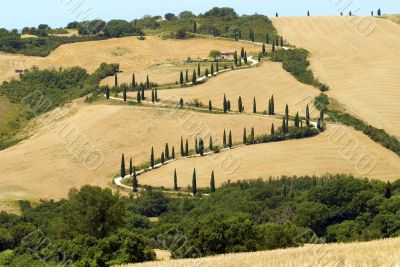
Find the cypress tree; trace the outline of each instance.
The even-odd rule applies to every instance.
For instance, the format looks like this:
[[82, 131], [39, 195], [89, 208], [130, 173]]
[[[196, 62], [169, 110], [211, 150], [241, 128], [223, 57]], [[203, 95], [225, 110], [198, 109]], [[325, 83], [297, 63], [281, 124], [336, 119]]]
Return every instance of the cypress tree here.
[[178, 190], [177, 179], [177, 173], [175, 168], [174, 173], [174, 191], [177, 191]]
[[184, 103], [183, 99], [181, 97], [179, 103], [179, 104], [181, 108], [183, 107]]
[[196, 33], [197, 31], [197, 25], [196, 21], [194, 21], [193, 26], [193, 32]]
[[126, 175], [125, 163], [124, 154], [122, 154], [121, 163], [121, 165], [120, 174], [123, 179]]
[[286, 127], [288, 127], [289, 113], [289, 109], [287, 104], [286, 103], [285, 112], [285, 117], [286, 123]]
[[267, 32], [266, 39], [266, 43], [269, 44], [269, 34]]
[[310, 16], [310, 11], [307, 11], [307, 16]]
[[161, 155], [161, 164], [164, 164], [165, 160], [164, 152], [162, 152]]
[[300, 124], [299, 115], [297, 111], [295, 118], [295, 122], [294, 120], [295, 127], [299, 128], [300, 126]]
[[115, 82], [114, 86], [117, 90], [118, 86], [118, 76], [116, 73], [114, 76], [114, 80]]
[[198, 154], [199, 154], [198, 141], [196, 137], [195, 142], [195, 153]]
[[372, 10], [371, 12], [371, 16], [373, 17], [374, 16], [374, 12]]
[[169, 158], [169, 148], [168, 143], [166, 143], [165, 148], [165, 158], [168, 162]]
[[172, 150], [172, 159], [175, 159], [175, 150], [173, 145]]
[[264, 56], [266, 54], [266, 50], [265, 43], [263, 43], [262, 48], [262, 55]]
[[183, 85], [184, 81], [183, 73], [181, 70], [180, 75], [180, 85]]
[[243, 47], [242, 46], [241, 53], [241, 58], [244, 58], [245, 52]]
[[322, 109], [320, 112], [320, 120], [323, 121], [324, 119], [324, 112]]
[[385, 191], [385, 195], [384, 195], [386, 199], [390, 199], [392, 196], [392, 187], [390, 182], [388, 181], [386, 185]]
[[155, 164], [154, 155], [154, 150], [152, 146], [151, 150], [150, 163], [150, 165], [153, 169]]
[[216, 73], [219, 74], [219, 64], [217, 60], [216, 65]]
[[141, 99], [144, 100], [145, 100], [145, 96], [144, 91], [145, 93], [145, 88], [146, 87], [142, 86], [141, 95]]
[[137, 178], [136, 167], [133, 167], [133, 179], [132, 183], [133, 187], [133, 192], [138, 192], [138, 182]]
[[232, 148], [233, 144], [232, 137], [231, 129], [229, 133], [228, 144], [229, 148]]
[[243, 144], [247, 144], [247, 137], [246, 128], [244, 128], [243, 135]]
[[205, 77], [209, 77], [209, 72], [208, 68], [206, 68], [205, 73]]
[[192, 192], [195, 197], [197, 193], [197, 189], [196, 174], [196, 169], [194, 168], [192, 180]]
[[226, 148], [227, 144], [226, 136], [226, 132], [224, 128], [223, 139], [223, 147]]
[[284, 45], [283, 37], [281, 35], [280, 40], [280, 46], [283, 47]]
[[246, 65], [248, 61], [247, 56], [247, 52], [245, 52], [244, 61], [244, 62]]
[[137, 92], [137, 102], [140, 103], [141, 102], [141, 98], [140, 89], [138, 89]]
[[280, 16], [279, 15], [277, 11], [276, 13], [276, 17]]
[[129, 173], [130, 176], [132, 176], [133, 172], [132, 158], [130, 158]]
[[377, 12], [377, 15], [380, 16], [381, 16], [381, 9], [379, 8]]
[[199, 153], [202, 157], [204, 154], [204, 142], [202, 138], [200, 138], [199, 145]]
[[283, 117], [282, 126], [281, 131], [283, 137], [286, 133], [286, 126], [285, 117]]
[[256, 100], [254, 96], [253, 103], [253, 113], [255, 114], [257, 111], [256, 104]]
[[271, 135], [275, 135], [275, 130], [274, 123], [272, 123], [271, 130]]
[[211, 100], [209, 100], [209, 104], [208, 106], [210, 113], [212, 110], [212, 104]]
[[214, 75], [214, 65], [215, 64], [211, 63], [211, 75]]
[[317, 125], [317, 129], [320, 130], [321, 130], [321, 122], [320, 118], [318, 118]]
[[153, 104], [155, 102], [154, 95], [154, 90], [152, 90], [151, 96], [151, 100]]
[[237, 51], [235, 51], [234, 56], [234, 63], [236, 67], [238, 64], [238, 56]]
[[238, 103], [238, 110], [241, 114], [243, 110], [242, 109], [242, 101], [241, 96], [239, 96]]
[[107, 86], [105, 90], [106, 99], [109, 99], [110, 95], [110, 88]]
[[272, 115], [271, 100], [272, 99], [269, 99], [268, 106], [268, 115]]
[[255, 143], [255, 135], [254, 128], [253, 126], [251, 130], [250, 143], [253, 144]]
[[196, 84], [197, 79], [196, 75], [196, 71], [194, 70], [193, 69], [192, 82], [193, 85]]
[[211, 152], [213, 149], [213, 143], [212, 136], [210, 136], [209, 141], [209, 148]]
[[189, 147], [188, 143], [188, 139], [186, 139], [185, 148], [185, 155], [188, 156], [189, 156], [189, 148], [188, 145]]
[[132, 77], [132, 86], [131, 84], [132, 88], [133, 88], [137, 87], [136, 86], [135, 74], [133, 72]]
[[186, 69], [185, 78], [186, 83], [188, 83], [189, 82], [188, 69]]
[[198, 63], [197, 76], [200, 77], [201, 77], [201, 74], [200, 63]]
[[159, 101], [158, 100], [157, 91], [157, 87], [154, 91], [154, 94], [155, 102]]
[[146, 86], [148, 90], [150, 88], [150, 84], [149, 77], [147, 74], [146, 81]]
[[306, 112], [306, 124], [309, 128], [310, 124], [310, 118], [309, 107], [307, 103]]
[[270, 115], [274, 115], [275, 114], [274, 105], [274, 97], [272, 94], [271, 101], [271, 106], [272, 114]]
[[273, 43], [272, 46], [272, 53], [275, 53], [275, 43]]
[[183, 139], [181, 135], [181, 140], [180, 149], [182, 158], [184, 155], [185, 157], [185, 153], [183, 145]]
[[231, 111], [231, 105], [230, 100], [227, 100], [227, 110], [230, 111]]
[[224, 113], [227, 113], [227, 105], [226, 96], [224, 93], [223, 105], [223, 109]]
[[213, 170], [211, 174], [210, 185], [210, 193], [214, 193], [215, 191], [215, 181], [214, 172]]

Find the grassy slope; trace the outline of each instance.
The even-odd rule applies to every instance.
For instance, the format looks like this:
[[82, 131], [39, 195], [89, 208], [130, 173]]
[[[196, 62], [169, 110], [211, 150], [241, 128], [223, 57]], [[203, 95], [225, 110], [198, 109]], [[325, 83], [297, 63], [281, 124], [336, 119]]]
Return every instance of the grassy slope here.
[[400, 248], [400, 238], [389, 239], [369, 242], [342, 244], [323, 244], [309, 245], [299, 248], [284, 249], [262, 252], [232, 254], [196, 259], [155, 262], [127, 265], [125, 267], [175, 267], [194, 266], [227, 267], [252, 266], [256, 267], [271, 266], [277, 266], [288, 267], [297, 266], [301, 267], [310, 266], [375, 266], [390, 267], [397, 266], [400, 261], [400, 255], [398, 252]]

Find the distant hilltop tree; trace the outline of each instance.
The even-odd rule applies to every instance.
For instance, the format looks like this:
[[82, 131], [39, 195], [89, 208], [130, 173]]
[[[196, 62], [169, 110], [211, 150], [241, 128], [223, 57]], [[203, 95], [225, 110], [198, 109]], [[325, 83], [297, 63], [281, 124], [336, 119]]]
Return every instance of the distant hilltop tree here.
[[381, 16], [381, 9], [378, 9], [377, 14], [379, 16]]

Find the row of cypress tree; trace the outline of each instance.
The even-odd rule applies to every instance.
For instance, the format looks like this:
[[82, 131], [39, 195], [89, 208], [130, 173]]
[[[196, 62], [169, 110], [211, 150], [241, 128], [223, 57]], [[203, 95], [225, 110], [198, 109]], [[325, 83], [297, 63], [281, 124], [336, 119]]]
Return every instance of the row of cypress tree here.
[[[196, 196], [197, 192], [197, 177], [196, 170], [194, 167], [192, 178], [192, 187], [191, 187], [193, 195]], [[214, 193], [216, 191], [215, 182], [215, 178], [214, 171], [212, 171], [210, 179], [210, 193]], [[174, 191], [179, 191], [178, 182], [177, 172], [175, 168], [174, 172], [174, 176], [173, 187]]]

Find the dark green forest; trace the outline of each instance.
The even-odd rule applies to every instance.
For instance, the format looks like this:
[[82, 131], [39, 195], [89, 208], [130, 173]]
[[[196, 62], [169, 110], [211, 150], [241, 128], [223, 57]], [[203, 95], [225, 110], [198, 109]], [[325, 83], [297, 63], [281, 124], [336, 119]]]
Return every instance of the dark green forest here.
[[[0, 212], [0, 258], [0, 264], [8, 264], [12, 266], [36, 266], [41, 259], [51, 266], [61, 262], [81, 266], [107, 266], [115, 264], [153, 260], [155, 256], [151, 249], [156, 248], [171, 250], [174, 258], [197, 257], [224, 253], [243, 252], [300, 246], [305, 243], [316, 242], [348, 242], [400, 236], [400, 179], [391, 184], [376, 180], [359, 179], [346, 175], [333, 175], [318, 177], [283, 177], [276, 179], [230, 182], [226, 183], [209, 196], [191, 197], [183, 195], [171, 197], [149, 188], [136, 198], [113, 195], [110, 189], [102, 189], [98, 187], [85, 186], [79, 190], [71, 189], [68, 198], [60, 201], [45, 201], [34, 205], [26, 201], [19, 202], [23, 213], [19, 216]], [[149, 222], [150, 217], [159, 217], [158, 222]], [[214, 178], [218, 181], [218, 173]], [[40, 243], [44, 239], [49, 241]]]

